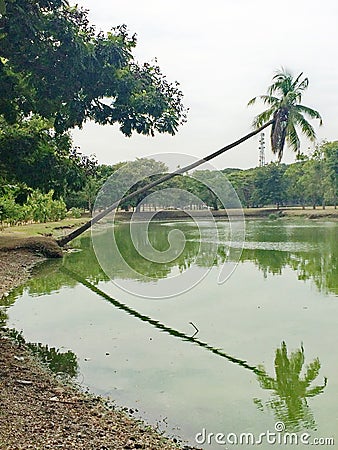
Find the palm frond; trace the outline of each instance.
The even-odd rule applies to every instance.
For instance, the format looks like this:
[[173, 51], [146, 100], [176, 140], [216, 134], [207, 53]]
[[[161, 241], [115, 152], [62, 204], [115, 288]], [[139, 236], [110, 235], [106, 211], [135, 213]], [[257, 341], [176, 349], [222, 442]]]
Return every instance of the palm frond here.
[[248, 102], [247, 106], [250, 106], [255, 104], [258, 99], [262, 101], [264, 104], [273, 105], [279, 105], [280, 100], [279, 98], [268, 95], [261, 95], [253, 98]]
[[280, 99], [277, 97], [272, 96], [268, 95], [262, 95], [258, 97], [264, 102], [262, 103], [270, 105], [274, 105], [278, 106], [280, 103]]
[[301, 72], [297, 77], [293, 83], [293, 89], [297, 89], [299, 82], [300, 79], [303, 74], [303, 72]]
[[323, 123], [322, 118], [319, 112], [313, 109], [303, 105], [296, 105], [295, 108], [298, 112], [303, 113], [304, 113], [312, 119], [318, 119], [320, 122], [320, 127]]
[[259, 97], [255, 97], [251, 99], [247, 104], [247, 106], [251, 106], [254, 105]]
[[287, 139], [288, 144], [293, 151], [298, 152], [298, 151], [300, 147], [300, 140], [297, 133], [296, 129], [292, 120], [290, 120], [288, 124], [286, 136], [286, 141]]
[[299, 126], [303, 134], [309, 139], [313, 141], [315, 140], [316, 136], [314, 129], [310, 123], [304, 118], [302, 114], [298, 113], [297, 111], [293, 111], [292, 116], [293, 122], [298, 126]]
[[307, 89], [308, 85], [309, 85], [309, 81], [308, 78], [306, 78], [295, 88], [298, 90], [302, 91], [306, 89]]
[[268, 109], [255, 117], [253, 122], [253, 126], [254, 128], [258, 128], [270, 120], [274, 113], [276, 109], [273, 107], [272, 107]]
[[271, 96], [274, 92], [278, 92], [284, 96], [289, 92], [292, 90], [292, 86], [293, 80], [291, 73], [290, 73], [286, 70], [282, 68], [282, 70], [278, 71], [274, 77], [273, 78], [273, 84], [269, 87], [268, 92]]

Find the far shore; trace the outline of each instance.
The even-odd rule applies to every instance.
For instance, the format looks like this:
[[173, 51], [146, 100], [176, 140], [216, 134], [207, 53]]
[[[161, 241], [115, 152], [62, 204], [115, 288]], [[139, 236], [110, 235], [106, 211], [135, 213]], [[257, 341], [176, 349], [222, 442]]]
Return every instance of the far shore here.
[[[153, 211], [143, 211], [139, 212], [131, 211], [116, 211], [115, 218], [117, 222], [123, 222], [128, 221], [132, 218], [139, 220], [184, 220], [190, 217], [195, 218], [204, 218], [208, 220], [212, 215], [215, 219], [226, 220], [229, 218], [244, 217], [247, 219], [292, 218], [317, 219], [338, 219], [338, 210], [332, 206], [328, 206], [324, 209], [321, 207], [314, 208], [307, 205], [304, 209], [301, 207], [281, 207], [278, 209], [275, 207], [253, 208], [233, 209], [210, 210], [206, 209], [202, 210], [185, 210], [173, 209]], [[55, 239], [65, 234], [83, 224], [91, 217], [89, 212], [85, 212], [82, 217], [77, 219], [71, 218], [67, 218], [57, 222], [37, 223], [29, 223], [21, 225], [7, 226], [0, 227], [0, 250], [10, 250], [14, 248], [21, 248], [20, 244], [20, 238], [36, 237], [40, 237]]]
[[[306, 206], [304, 209], [301, 207], [281, 207], [277, 209], [276, 207], [264, 208], [255, 208], [231, 209], [227, 210], [223, 209], [217, 210], [181, 210], [175, 209], [169, 210], [147, 211], [142, 211], [137, 213], [137, 219], [142, 220], [153, 218], [153, 220], [180, 220], [188, 218], [190, 216], [194, 218], [210, 218], [210, 215], [217, 219], [223, 219], [228, 220], [228, 218], [244, 217], [248, 219], [257, 218], [267, 218], [271, 215], [278, 217], [301, 217], [311, 219], [318, 219], [323, 218], [338, 219], [338, 210], [331, 206], [325, 208], [319, 207], [315, 208]], [[118, 211], [115, 216], [116, 220], [126, 221], [130, 220], [135, 212], [131, 211]]]

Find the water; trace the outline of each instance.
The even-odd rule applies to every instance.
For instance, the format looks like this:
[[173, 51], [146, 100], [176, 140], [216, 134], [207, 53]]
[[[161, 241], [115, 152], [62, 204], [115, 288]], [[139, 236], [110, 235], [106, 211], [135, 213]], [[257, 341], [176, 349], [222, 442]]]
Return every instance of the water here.
[[[7, 326], [20, 331], [27, 342], [40, 344], [34, 348], [60, 372], [68, 372], [91, 391], [112, 398], [119, 406], [127, 406], [170, 436], [178, 436], [193, 446], [196, 433], [205, 429], [207, 433], [252, 433], [256, 436], [269, 430], [274, 431], [276, 422], [283, 422], [287, 432], [310, 433], [309, 443], [316, 437], [335, 438], [338, 446], [338, 389], [337, 326], [338, 320], [337, 223], [287, 220], [267, 221], [257, 220], [247, 222], [246, 240], [241, 260], [235, 272], [223, 285], [216, 284], [220, 266], [224, 261], [228, 244], [228, 224], [219, 221], [219, 242], [203, 234], [202, 253], [199, 231], [189, 222], [154, 224], [150, 229], [150, 239], [160, 252], [168, 247], [167, 232], [178, 227], [187, 238], [186, 248], [172, 263], [147, 263], [133, 252], [126, 225], [121, 225], [115, 230], [120, 236], [124, 253], [138, 273], [126, 269], [115, 259], [116, 281], [129, 280], [134, 285], [159, 284], [169, 277], [189, 268], [197, 272], [211, 265], [211, 270], [195, 288], [179, 296], [158, 300], [136, 297], [116, 287], [107, 277], [97, 262], [89, 235], [76, 240], [77, 251], [66, 255], [63, 261], [48, 261], [40, 266], [31, 280], [4, 300], [0, 313]], [[199, 444], [203, 448], [226, 448], [211, 438], [211, 445]], [[272, 446], [264, 441], [260, 448], [267, 449]], [[102, 232], [102, 246], [108, 237]], [[216, 257], [209, 259], [216, 246]]]

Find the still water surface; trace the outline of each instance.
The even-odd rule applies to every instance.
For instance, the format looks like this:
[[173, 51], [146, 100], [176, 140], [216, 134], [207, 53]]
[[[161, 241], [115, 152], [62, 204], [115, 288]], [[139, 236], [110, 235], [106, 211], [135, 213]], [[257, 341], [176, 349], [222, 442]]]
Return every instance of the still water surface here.
[[[287, 431], [308, 432], [312, 437], [334, 437], [338, 446], [338, 262], [337, 223], [283, 220], [271, 221], [256, 220], [247, 222], [246, 240], [241, 260], [235, 272], [223, 285], [217, 284], [218, 272], [226, 253], [227, 222], [219, 222], [219, 243], [204, 241], [203, 252], [199, 252], [200, 235], [195, 227], [189, 222], [159, 223], [150, 226], [150, 240], [159, 251], [167, 249], [167, 232], [178, 227], [188, 239], [184, 251], [170, 264], [148, 264], [133, 251], [126, 223], [117, 227], [125, 257], [142, 272], [132, 283], [159, 283], [175, 271], [184, 271], [188, 267], [199, 270], [212, 264], [211, 272], [193, 289], [175, 298], [152, 300], [133, 296], [119, 289], [108, 279], [97, 262], [89, 235], [76, 240], [77, 251], [66, 255], [62, 261], [48, 261], [38, 268], [34, 277], [23, 287], [12, 292], [0, 311], [8, 326], [22, 332], [24, 338], [59, 372], [67, 372], [91, 391], [111, 398], [119, 405], [134, 409], [137, 416], [159, 426], [168, 436], [178, 436], [193, 445], [195, 435], [205, 429], [211, 433], [261, 433], [274, 429], [276, 421], [283, 421]], [[116, 279], [131, 279], [132, 275], [116, 262]], [[202, 448], [226, 448], [213, 443]], [[216, 244], [216, 258], [209, 260]], [[264, 444], [259, 447], [267, 450], [272, 445]], [[103, 245], [106, 237], [102, 232]]]

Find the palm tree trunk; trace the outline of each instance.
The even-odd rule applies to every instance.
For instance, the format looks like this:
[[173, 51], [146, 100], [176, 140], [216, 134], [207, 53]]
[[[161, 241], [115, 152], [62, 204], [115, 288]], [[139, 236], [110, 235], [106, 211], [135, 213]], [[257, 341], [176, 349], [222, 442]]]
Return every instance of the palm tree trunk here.
[[[237, 146], [254, 136], [273, 123], [275, 120], [271, 120], [267, 123], [236, 141], [197, 161], [187, 166], [180, 168], [173, 172], [165, 175], [159, 179], [123, 197], [123, 200], [129, 200], [170, 179], [176, 176], [184, 173], [197, 167], [206, 162], [211, 160], [225, 152]], [[89, 229], [93, 225], [108, 214], [117, 208], [122, 199], [120, 199], [94, 217], [83, 225], [67, 235], [62, 237], [57, 240], [57, 243], [62, 247]]]

